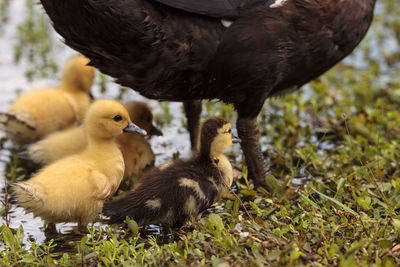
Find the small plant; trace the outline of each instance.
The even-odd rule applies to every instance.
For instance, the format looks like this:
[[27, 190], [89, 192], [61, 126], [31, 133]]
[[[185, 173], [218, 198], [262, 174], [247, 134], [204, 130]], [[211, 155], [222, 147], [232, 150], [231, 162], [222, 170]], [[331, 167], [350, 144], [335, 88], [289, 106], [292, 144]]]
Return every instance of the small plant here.
[[57, 64], [52, 58], [50, 53], [52, 50], [54, 45], [49, 20], [38, 8], [34, 0], [26, 0], [26, 7], [27, 9], [25, 21], [18, 26], [18, 30], [17, 41], [14, 47], [14, 55], [16, 63], [24, 60], [27, 64], [25, 75], [30, 81], [37, 77], [47, 77], [56, 73], [58, 68]]
[[9, 8], [11, 1], [12, 0], [1, 0], [0, 3], [0, 35], [4, 29], [4, 28], [9, 20]]

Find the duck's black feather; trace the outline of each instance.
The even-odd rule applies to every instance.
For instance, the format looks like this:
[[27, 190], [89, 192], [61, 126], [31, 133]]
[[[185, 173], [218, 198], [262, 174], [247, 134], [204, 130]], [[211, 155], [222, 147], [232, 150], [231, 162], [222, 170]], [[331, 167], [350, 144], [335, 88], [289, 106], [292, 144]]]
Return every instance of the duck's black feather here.
[[193, 0], [189, 1], [185, 0], [155, 0], [155, 1], [175, 8], [194, 13], [218, 18], [237, 18], [239, 15], [239, 8], [241, 3], [247, 0]]
[[56, 29], [65, 39], [66, 44], [79, 51], [91, 59], [92, 63], [103, 72], [116, 78], [122, 85], [131, 87], [147, 97], [165, 100], [173, 100], [178, 101], [209, 98], [219, 98], [226, 102], [231, 102], [238, 106], [247, 105], [251, 109], [256, 105], [247, 103], [253, 101], [263, 103], [266, 97], [295, 89], [315, 78], [338, 62], [355, 48], [365, 34], [371, 22], [374, 0], [351, 0], [345, 1], [327, 0], [286, 0], [283, 8], [271, 8], [263, 1], [257, 1], [248, 12], [244, 13], [227, 30], [217, 19], [181, 11], [152, 1], [134, 0], [71, 0], [67, 1], [41, 0]]
[[[191, 215], [186, 213], [184, 207], [190, 196], [193, 196], [196, 202], [197, 213], [200, 213], [210, 206], [216, 201], [219, 194], [223, 187], [222, 183], [219, 179], [219, 172], [210, 162], [206, 162], [197, 158], [188, 161], [174, 162], [173, 166], [168, 167], [162, 170], [154, 170], [144, 175], [137, 186], [123, 197], [117, 201], [105, 204], [103, 211], [106, 215], [110, 216], [110, 223], [114, 223], [123, 222], [127, 216], [131, 217], [141, 225], [165, 223], [180, 227]], [[180, 186], [180, 178], [192, 180], [199, 185], [205, 197], [200, 197], [195, 190], [189, 187]], [[145, 205], [148, 200], [160, 200], [160, 208], [155, 209]], [[207, 179], [209, 177], [214, 180]]]
[[[234, 12], [235, 21], [228, 29], [221, 24], [222, 13], [216, 9], [215, 1], [205, 1], [201, 6], [200, 1], [166, 0], [154, 1], [146, 0], [40, 0], [56, 29], [65, 39], [65, 43], [90, 58], [93, 64], [103, 72], [116, 78], [118, 83], [132, 88], [148, 98], [176, 101], [187, 101], [217, 98], [225, 102], [233, 103], [238, 112], [238, 130], [249, 171], [249, 177], [255, 178], [260, 182], [264, 180], [265, 174], [258, 138], [256, 118], [267, 98], [295, 90], [323, 73], [353, 51], [366, 34], [372, 20], [375, 0], [269, 0], [265, 1], [249, 0], [221, 0], [220, 4], [231, 4], [230, 12]], [[217, 18], [210, 17], [214, 11]]]

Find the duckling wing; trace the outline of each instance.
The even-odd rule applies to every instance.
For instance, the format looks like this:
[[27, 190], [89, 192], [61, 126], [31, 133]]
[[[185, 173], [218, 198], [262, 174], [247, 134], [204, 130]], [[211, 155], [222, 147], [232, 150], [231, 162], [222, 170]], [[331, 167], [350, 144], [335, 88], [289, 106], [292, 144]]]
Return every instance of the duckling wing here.
[[92, 196], [96, 199], [104, 200], [110, 196], [114, 193], [116, 188], [111, 184], [107, 176], [100, 172], [95, 170], [94, 169], [91, 173], [90, 177], [90, 181], [94, 187], [93, 193]]
[[171, 7], [187, 11], [193, 13], [195, 13], [212, 17], [221, 18], [237, 18], [239, 14], [238, 13], [238, 9], [241, 3], [248, 1], [242, 0], [190, 0], [192, 1], [184, 0], [155, 0], [158, 2], [166, 5]]

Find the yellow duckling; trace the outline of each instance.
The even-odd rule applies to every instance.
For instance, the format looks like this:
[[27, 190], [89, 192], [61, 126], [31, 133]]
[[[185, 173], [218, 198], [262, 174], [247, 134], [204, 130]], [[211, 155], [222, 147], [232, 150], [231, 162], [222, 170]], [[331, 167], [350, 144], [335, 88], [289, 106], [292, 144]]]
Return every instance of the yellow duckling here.
[[[46, 165], [64, 157], [73, 154], [81, 152], [87, 145], [87, 140], [85, 135], [85, 131], [83, 127], [74, 127], [69, 129], [53, 133], [41, 140], [29, 146], [23, 155], [30, 159], [37, 164], [42, 165]], [[149, 143], [142, 134], [123, 134], [116, 137], [116, 141], [123, 155], [125, 164], [125, 178], [140, 174], [143, 169], [155, 160], [155, 156]], [[135, 101], [130, 101], [125, 104], [131, 119], [134, 123], [151, 135], [162, 135], [162, 132], [153, 125], [153, 116], [151, 111], [146, 103]]]
[[123, 177], [124, 163], [121, 152], [114, 141], [115, 137], [125, 132], [138, 133], [145, 135], [145, 131], [132, 123], [126, 109], [116, 101], [103, 99], [94, 102], [89, 109], [84, 122], [87, 131], [88, 146], [82, 153], [70, 156], [53, 163], [44, 168], [33, 177], [27, 181], [12, 184], [13, 193], [17, 203], [29, 212], [33, 212], [34, 216], [39, 216], [48, 224], [50, 229], [55, 228], [54, 223], [65, 222], [78, 222], [79, 231], [85, 231], [88, 223], [94, 220], [96, 216], [102, 209], [104, 200], [114, 194]]
[[137, 185], [122, 198], [115, 202], [105, 204], [104, 209], [105, 214], [111, 216], [111, 222], [123, 222], [128, 215], [142, 225], [165, 223], [177, 228], [189, 219], [195, 217], [218, 200], [232, 183], [233, 178], [232, 167], [228, 159], [223, 153], [232, 145], [232, 141], [240, 141], [236, 139], [232, 139], [231, 124], [223, 118], [213, 117], [204, 122], [201, 133], [200, 153], [188, 161], [175, 161], [161, 169], [156, 169], [147, 173], [142, 177]]
[[94, 78], [95, 68], [86, 65], [90, 61], [82, 56], [77, 56], [70, 59], [65, 66], [63, 72], [61, 85], [59, 87], [34, 90], [22, 94], [10, 107], [7, 113], [0, 114], [0, 123], [8, 138], [17, 144], [27, 144], [38, 140], [55, 131], [66, 128], [76, 123], [81, 123], [88, 108], [91, 100], [90, 93]]

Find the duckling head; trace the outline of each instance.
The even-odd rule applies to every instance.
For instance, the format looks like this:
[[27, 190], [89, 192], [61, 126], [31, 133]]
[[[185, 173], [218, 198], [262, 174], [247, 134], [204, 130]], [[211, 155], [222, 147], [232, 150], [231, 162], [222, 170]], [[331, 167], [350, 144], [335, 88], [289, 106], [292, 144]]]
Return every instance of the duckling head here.
[[153, 115], [150, 108], [149, 107], [146, 103], [138, 101], [131, 101], [124, 104], [127, 109], [129, 113], [130, 117], [135, 124], [143, 129], [150, 135], [156, 135], [160, 136], [164, 134], [157, 128], [153, 125]]
[[227, 150], [232, 144], [240, 141], [237, 137], [233, 137], [232, 132], [232, 124], [228, 121], [223, 118], [219, 117], [214, 117], [205, 121], [202, 126], [201, 133], [200, 155], [212, 159], [215, 157], [217, 157]]
[[83, 56], [75, 56], [68, 61], [65, 66], [63, 70], [62, 79], [62, 88], [71, 88], [79, 90], [88, 93], [90, 93], [92, 85], [94, 80], [95, 70], [93, 67], [87, 65], [90, 60]]
[[125, 107], [121, 104], [113, 100], [104, 99], [100, 99], [95, 101], [88, 110], [84, 123], [87, 130], [88, 135], [93, 138], [100, 139], [111, 139], [115, 137], [124, 132], [137, 133], [143, 135], [147, 135], [146, 131], [137, 126], [131, 122], [129, 114]]

